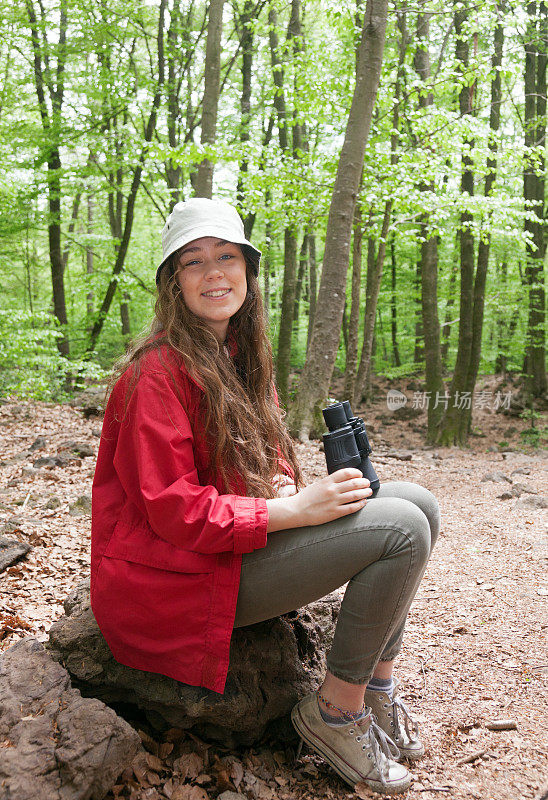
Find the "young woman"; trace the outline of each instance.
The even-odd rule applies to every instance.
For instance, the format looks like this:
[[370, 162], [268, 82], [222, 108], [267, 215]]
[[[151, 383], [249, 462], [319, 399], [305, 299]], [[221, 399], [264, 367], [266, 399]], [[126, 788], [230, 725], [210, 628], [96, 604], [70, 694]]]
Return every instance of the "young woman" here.
[[125, 665], [170, 676], [182, 682], [224, 692], [232, 630], [299, 608], [348, 582], [321, 688], [298, 703], [291, 716], [297, 732], [351, 785], [363, 780], [374, 790], [395, 793], [406, 789], [412, 778], [400, 759], [417, 759], [424, 753], [416, 725], [399, 697], [391, 671], [400, 648], [405, 620], [439, 530], [439, 508], [433, 495], [423, 487], [403, 482], [383, 484], [373, 500], [369, 483], [357, 469], [342, 469], [304, 488], [292, 444], [283, 423], [272, 378], [272, 360], [258, 284], [260, 252], [247, 241], [236, 209], [221, 201], [194, 199], [176, 205], [163, 230], [163, 260], [157, 272], [156, 315], [149, 334], [135, 344], [122, 363], [107, 405], [93, 489], [91, 598], [94, 614], [115, 658]]

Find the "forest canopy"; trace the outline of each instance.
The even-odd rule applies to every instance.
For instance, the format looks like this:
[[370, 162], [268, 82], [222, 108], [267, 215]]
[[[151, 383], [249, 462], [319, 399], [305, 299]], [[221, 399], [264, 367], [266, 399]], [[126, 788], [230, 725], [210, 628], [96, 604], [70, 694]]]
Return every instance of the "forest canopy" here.
[[[335, 324], [333, 366], [344, 372], [347, 397], [367, 399], [372, 373], [395, 377], [424, 372], [427, 390], [473, 392], [477, 373], [520, 373], [531, 398], [546, 394], [545, 201], [547, 8], [545, 2], [378, 2], [343, 7], [330, 0], [231, 0], [151, 0], [145, 3], [71, 0], [1, 0], [4, 33], [0, 46], [0, 117], [1, 135], [0, 220], [2, 256], [0, 314], [0, 391], [43, 399], [62, 399], [77, 380], [102, 378], [131, 337], [147, 326], [152, 314], [155, 267], [161, 257], [160, 230], [173, 205], [194, 195], [222, 197], [238, 205], [248, 235], [263, 252], [262, 281], [283, 403], [292, 406], [291, 374], [311, 363]], [[380, 51], [378, 89], [373, 94], [352, 220], [352, 237], [339, 269], [342, 322], [333, 321], [321, 287], [326, 278], [330, 209], [338, 209], [334, 189], [355, 104], [368, 114], [360, 88], [360, 70], [376, 64], [375, 46]], [[470, 415], [444, 422], [432, 410], [429, 431], [446, 429], [445, 441], [465, 442]], [[290, 419], [298, 434], [315, 426], [296, 411]]]

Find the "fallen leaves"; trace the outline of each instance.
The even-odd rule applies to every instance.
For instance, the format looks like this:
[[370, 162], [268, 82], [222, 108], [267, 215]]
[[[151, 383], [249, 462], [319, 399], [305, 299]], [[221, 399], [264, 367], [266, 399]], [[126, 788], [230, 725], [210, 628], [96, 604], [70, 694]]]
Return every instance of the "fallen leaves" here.
[[[533, 798], [548, 755], [546, 740], [548, 665], [538, 646], [546, 627], [538, 611], [548, 593], [546, 578], [548, 543], [541, 509], [516, 512], [495, 498], [501, 484], [473, 479], [501, 467], [501, 454], [442, 448], [433, 460], [431, 451], [414, 449], [411, 462], [388, 459], [377, 468], [381, 481], [410, 480], [432, 489], [442, 508], [442, 533], [408, 619], [404, 647], [398, 666], [404, 699], [419, 718], [428, 749], [426, 758], [411, 768], [417, 779], [406, 794], [406, 800], [448, 795], [452, 800]], [[16, 414], [12, 403], [0, 405], [0, 422], [3, 434], [0, 470], [0, 527], [9, 526], [9, 534], [35, 548], [12, 572], [3, 572], [0, 606], [0, 637], [2, 650], [30, 633], [44, 640], [51, 623], [63, 613], [62, 604], [75, 582], [89, 569], [89, 515], [70, 516], [69, 506], [90, 493], [95, 458], [63, 447], [73, 441], [97, 449], [98, 420], [87, 421], [71, 407], [24, 403]], [[293, 739], [251, 750], [212, 745], [175, 726], [160, 736], [143, 722], [140, 734], [144, 750], [106, 797], [126, 800], [214, 800], [225, 792], [228, 800], [338, 800], [380, 798], [364, 785], [354, 795], [320, 758], [309, 754], [294, 762]], [[325, 476], [325, 456], [315, 443], [294, 445], [308, 481]], [[515, 455], [525, 480], [541, 494], [548, 494], [544, 458]], [[390, 444], [375, 437], [374, 446], [416, 448], [421, 441], [404, 422], [389, 429]], [[67, 455], [64, 465], [35, 469], [31, 465], [40, 456], [56, 458]], [[488, 724], [510, 720], [519, 728], [492, 729]], [[375, 405], [361, 412], [366, 420], [375, 418]]]
[[33, 629], [32, 625], [24, 620], [17, 614], [6, 609], [0, 608], [0, 641], [11, 634], [21, 634], [23, 635]]
[[183, 780], [196, 778], [203, 770], [204, 764], [203, 758], [194, 752], [183, 754], [180, 758], [176, 759], [173, 764], [173, 771]]

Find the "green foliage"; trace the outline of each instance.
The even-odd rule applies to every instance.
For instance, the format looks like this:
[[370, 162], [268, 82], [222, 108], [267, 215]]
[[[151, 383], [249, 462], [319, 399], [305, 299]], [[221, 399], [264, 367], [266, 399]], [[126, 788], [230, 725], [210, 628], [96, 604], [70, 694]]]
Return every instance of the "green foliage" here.
[[548, 440], [548, 425], [541, 424], [540, 427], [537, 423], [538, 420], [543, 418], [543, 415], [530, 406], [520, 414], [520, 418], [530, 421], [530, 426], [521, 431], [520, 435], [524, 443], [536, 449], [544, 445]]
[[104, 371], [92, 364], [74, 360], [69, 361], [61, 356], [55, 346], [60, 334], [53, 317], [45, 312], [32, 314], [21, 310], [1, 310], [0, 315], [0, 394], [4, 396], [12, 395], [20, 397], [28, 397], [38, 400], [60, 400], [66, 397], [69, 383], [72, 377], [78, 374], [81, 380], [98, 380], [104, 377]]
[[[127, 338], [121, 334], [120, 303], [128, 303], [132, 335], [142, 331], [151, 317], [155, 267], [160, 257], [160, 231], [170, 207], [169, 170], [177, 170], [178, 200], [192, 196], [192, 171], [205, 154], [215, 162], [215, 194], [235, 202], [239, 180], [241, 214], [256, 214], [252, 238], [269, 258], [270, 330], [276, 348], [284, 273], [283, 244], [287, 225], [295, 229], [299, 247], [307, 228], [316, 234], [318, 284], [331, 194], [354, 85], [356, 47], [360, 33], [359, 14], [334, 2], [303, 1], [301, 49], [287, 37], [290, 4], [278, 8], [278, 35], [283, 66], [289, 141], [298, 124], [304, 137], [299, 152], [281, 153], [276, 119], [266, 142], [276, 92], [272, 76], [267, 6], [261, 6], [247, 25], [254, 38], [250, 113], [242, 118], [242, 3], [225, 4], [217, 142], [205, 148], [199, 143], [207, 3], [168, 3], [164, 39], [165, 74], [155, 135], [147, 146], [143, 134], [160, 73], [156, 39], [159, 3], [106, 0], [98, 5], [69, 0], [63, 103], [50, 130], [44, 131], [32, 70], [32, 42], [26, 2], [0, 0], [6, 30], [0, 49], [0, 147], [1, 321], [3, 333], [16, 318], [16, 328], [1, 346], [1, 390], [43, 397], [58, 397], [86, 351], [90, 331], [110, 281], [125, 222], [125, 206], [136, 166], [142, 162], [142, 185], [137, 196], [131, 240], [115, 296], [96, 349], [96, 362], [105, 370], [123, 350]], [[439, 236], [438, 310], [447, 346], [446, 369], [452, 369], [457, 349], [459, 320], [459, 228], [462, 211], [469, 211], [476, 244], [491, 238], [491, 258], [487, 281], [480, 371], [491, 372], [502, 353], [509, 369], [521, 370], [527, 321], [525, 218], [534, 212], [522, 202], [524, 165], [529, 157], [538, 172], [544, 169], [540, 148], [525, 148], [523, 125], [523, 38], [527, 23], [525, 7], [512, 1], [503, 8], [490, 0], [476, 4], [463, 33], [472, 43], [469, 68], [463, 73], [455, 57], [455, 32], [449, 23], [452, 9], [438, 0], [431, 1], [429, 46], [432, 76], [426, 86], [415, 72], [417, 11], [410, 7], [389, 16], [380, 87], [366, 153], [359, 201], [364, 219], [361, 324], [364, 316], [368, 240], [377, 249], [385, 203], [393, 203], [375, 330], [374, 370], [395, 378], [415, 373], [416, 335], [421, 313], [417, 266], [423, 214], [428, 214], [430, 234]], [[52, 294], [48, 239], [48, 157], [55, 136], [60, 142], [61, 217], [62, 247], [67, 260], [64, 275], [71, 360], [69, 365], [57, 353], [58, 331], [49, 315], [36, 310], [50, 308]], [[483, 197], [492, 137], [489, 127], [493, 37], [498, 12], [503, 14], [505, 31], [500, 132], [497, 136], [497, 177], [490, 197]], [[46, 105], [50, 116], [59, 54], [59, 2], [54, 0], [44, 8], [34, 1], [45, 53]], [[294, 326], [292, 365], [299, 369], [305, 361], [311, 277], [305, 272], [298, 320]], [[463, 194], [460, 183], [464, 152], [471, 158], [475, 176], [474, 196]], [[474, 89], [474, 114], [460, 116], [457, 91], [464, 85]], [[398, 69], [402, 13], [408, 30], [403, 65]], [[400, 366], [392, 346], [391, 313], [394, 305]], [[335, 366], [344, 371], [345, 353], [342, 335]], [[391, 254], [395, 259], [396, 287], [392, 289]], [[398, 103], [399, 121], [394, 129], [394, 107]], [[432, 92], [432, 105], [419, 103]]]

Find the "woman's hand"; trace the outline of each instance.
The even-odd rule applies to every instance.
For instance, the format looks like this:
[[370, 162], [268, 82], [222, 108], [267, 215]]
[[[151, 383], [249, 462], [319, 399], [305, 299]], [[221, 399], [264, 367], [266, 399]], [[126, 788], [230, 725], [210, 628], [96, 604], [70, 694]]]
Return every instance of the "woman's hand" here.
[[304, 488], [294, 496], [294, 501], [297, 507], [297, 513], [302, 521], [300, 525], [312, 525], [321, 524], [355, 512], [364, 507], [368, 498], [372, 493], [369, 480], [365, 479], [359, 470], [352, 468], [346, 468], [337, 471]]
[[359, 470], [352, 468], [346, 468], [337, 471], [317, 481], [290, 497], [266, 500], [269, 515], [268, 532], [325, 523], [357, 511], [364, 507], [372, 492], [368, 480], [364, 478]]

